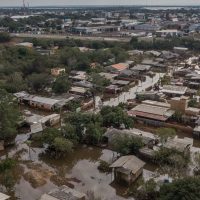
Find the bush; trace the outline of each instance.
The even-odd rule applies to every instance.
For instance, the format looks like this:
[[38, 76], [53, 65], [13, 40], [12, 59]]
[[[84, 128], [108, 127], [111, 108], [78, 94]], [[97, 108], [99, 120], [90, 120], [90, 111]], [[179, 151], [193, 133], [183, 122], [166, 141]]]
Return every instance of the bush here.
[[105, 162], [107, 161], [100, 160], [100, 163], [98, 167], [99, 171], [106, 173], [108, 173], [112, 172], [112, 168], [111, 170], [109, 163]]
[[1, 33], [0, 34], [0, 43], [9, 42], [11, 39], [9, 34], [4, 32], [3, 32]]

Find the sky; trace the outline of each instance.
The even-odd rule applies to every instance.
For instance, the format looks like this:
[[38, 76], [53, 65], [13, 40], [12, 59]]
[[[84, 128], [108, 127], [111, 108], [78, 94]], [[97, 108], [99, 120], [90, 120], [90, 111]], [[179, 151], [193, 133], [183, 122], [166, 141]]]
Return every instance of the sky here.
[[[200, 5], [200, 0], [25, 0], [25, 2], [29, 2], [30, 6], [46, 6], [55, 5], [59, 6], [66, 5]], [[21, 6], [23, 1], [24, 0], [0, 0], [0, 6]]]

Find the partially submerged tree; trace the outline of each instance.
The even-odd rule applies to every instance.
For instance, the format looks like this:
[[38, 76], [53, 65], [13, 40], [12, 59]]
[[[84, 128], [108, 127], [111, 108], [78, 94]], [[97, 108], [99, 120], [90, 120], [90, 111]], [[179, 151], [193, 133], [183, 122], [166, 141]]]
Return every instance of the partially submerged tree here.
[[124, 155], [131, 154], [136, 154], [139, 150], [139, 149], [143, 147], [144, 145], [141, 138], [137, 137], [121, 136], [116, 136], [111, 143], [111, 145], [112, 149]]

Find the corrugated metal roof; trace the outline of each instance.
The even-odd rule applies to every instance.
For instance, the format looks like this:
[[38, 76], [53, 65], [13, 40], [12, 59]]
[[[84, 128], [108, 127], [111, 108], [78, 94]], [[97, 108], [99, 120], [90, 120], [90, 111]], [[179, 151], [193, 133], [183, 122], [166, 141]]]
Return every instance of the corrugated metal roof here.
[[145, 104], [141, 104], [135, 107], [130, 111], [134, 111], [141, 112], [157, 115], [164, 116], [165, 114], [169, 109], [169, 108], [162, 107], [150, 105]]
[[144, 162], [135, 156], [131, 155], [129, 156], [123, 156], [121, 157], [113, 163], [110, 167], [113, 168], [122, 168], [132, 172], [134, 174], [139, 170], [144, 167], [145, 163], [146, 162]]
[[164, 93], [179, 94], [184, 95], [182, 94], [186, 94], [185, 93], [187, 89], [188, 88], [183, 86], [169, 85], [164, 85], [162, 91]]
[[145, 118], [157, 120], [162, 121], [166, 121], [168, 118], [164, 116], [152, 114], [147, 113], [143, 112], [134, 111], [130, 111], [127, 113], [131, 116], [134, 116], [145, 117]]

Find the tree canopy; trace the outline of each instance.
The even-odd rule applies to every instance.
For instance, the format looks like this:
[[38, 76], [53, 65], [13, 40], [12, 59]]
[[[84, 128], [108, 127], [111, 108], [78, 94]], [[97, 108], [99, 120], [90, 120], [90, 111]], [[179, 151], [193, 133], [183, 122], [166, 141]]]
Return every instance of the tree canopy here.
[[14, 139], [17, 133], [17, 123], [19, 122], [20, 118], [20, 113], [18, 109], [17, 103], [13, 100], [14, 97], [6, 92], [5, 90], [0, 90], [0, 138], [1, 140], [5, 140], [5, 142], [7, 142]]

